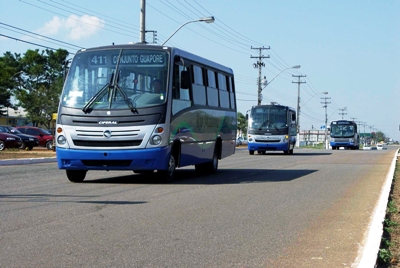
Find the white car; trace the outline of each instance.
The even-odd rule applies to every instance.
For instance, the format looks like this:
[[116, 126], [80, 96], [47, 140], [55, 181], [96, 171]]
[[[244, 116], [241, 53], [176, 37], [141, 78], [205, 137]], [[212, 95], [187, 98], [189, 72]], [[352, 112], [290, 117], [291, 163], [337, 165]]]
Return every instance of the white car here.
[[379, 150], [386, 150], [387, 149], [385, 145], [383, 144], [378, 144], [376, 146], [378, 151]]
[[370, 144], [366, 144], [363, 146], [363, 150], [371, 150], [371, 145]]
[[240, 141], [240, 145], [247, 145], [248, 143], [247, 139], [242, 137], [238, 137], [237, 141], [238, 139]]

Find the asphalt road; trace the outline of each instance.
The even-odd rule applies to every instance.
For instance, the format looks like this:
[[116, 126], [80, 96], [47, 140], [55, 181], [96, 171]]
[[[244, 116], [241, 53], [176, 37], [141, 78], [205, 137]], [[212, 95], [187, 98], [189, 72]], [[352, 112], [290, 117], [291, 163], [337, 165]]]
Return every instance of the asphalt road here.
[[193, 168], [178, 169], [176, 180], [168, 184], [159, 184], [155, 178], [126, 172], [99, 172], [89, 171], [84, 182], [79, 184], [69, 183], [64, 172], [57, 169], [56, 163], [46, 163], [18, 166], [0, 166], [0, 267], [301, 267], [349, 267], [356, 266], [366, 241], [368, 228], [397, 147], [382, 151], [341, 151], [297, 149], [292, 156], [279, 153], [250, 156], [246, 150], [238, 149], [235, 155], [220, 161], [219, 172], [212, 176], [201, 176], [196, 174]]

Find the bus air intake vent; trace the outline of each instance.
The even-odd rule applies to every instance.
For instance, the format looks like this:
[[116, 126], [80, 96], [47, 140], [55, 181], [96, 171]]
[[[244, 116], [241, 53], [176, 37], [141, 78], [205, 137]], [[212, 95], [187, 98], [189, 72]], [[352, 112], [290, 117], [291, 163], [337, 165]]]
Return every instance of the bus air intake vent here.
[[106, 167], [126, 167], [131, 165], [132, 161], [133, 160], [81, 160], [84, 165], [87, 166]]
[[92, 147], [125, 147], [138, 146], [141, 144], [142, 140], [128, 140], [108, 141], [99, 141], [81, 140], [73, 140], [75, 146]]

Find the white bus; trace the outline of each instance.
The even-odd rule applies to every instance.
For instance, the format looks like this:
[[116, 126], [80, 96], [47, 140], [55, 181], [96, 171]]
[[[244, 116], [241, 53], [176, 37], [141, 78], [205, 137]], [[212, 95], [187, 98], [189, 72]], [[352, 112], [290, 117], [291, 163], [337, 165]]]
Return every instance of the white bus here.
[[[83, 49], [77, 52], [70, 66], [61, 97], [57, 116], [56, 131], [56, 150], [58, 167], [65, 170], [69, 181], [82, 183], [88, 170], [131, 170], [136, 173], [151, 173], [157, 170], [157, 175], [167, 181], [174, 177], [176, 167], [194, 165], [197, 171], [212, 173], [218, 170], [218, 160], [235, 153], [235, 143], [237, 128], [237, 114], [233, 71], [229, 68], [177, 48], [139, 44], [129, 44]], [[151, 88], [154, 81], [161, 84], [161, 93]]]
[[286, 154], [292, 154], [296, 143], [297, 128], [296, 119], [296, 111], [290, 107], [277, 104], [272, 104], [268, 105], [253, 106], [248, 115], [247, 113], [248, 125], [248, 149], [250, 155], [254, 155], [255, 150], [260, 154], [264, 154], [268, 151], [282, 151]]

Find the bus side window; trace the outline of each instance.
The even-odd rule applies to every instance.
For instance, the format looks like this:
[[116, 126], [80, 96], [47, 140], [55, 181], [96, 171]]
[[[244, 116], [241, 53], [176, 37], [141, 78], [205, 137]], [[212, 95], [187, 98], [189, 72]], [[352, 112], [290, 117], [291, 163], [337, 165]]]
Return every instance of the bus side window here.
[[192, 65], [193, 82], [192, 83], [192, 93], [194, 104], [199, 105], [206, 105], [206, 89], [204, 81], [203, 68], [199, 66], [195, 65]]
[[174, 79], [173, 84], [172, 114], [174, 115], [180, 111], [192, 106], [192, 103], [189, 89], [190, 87], [190, 73], [185, 66], [179, 65], [175, 65], [173, 79]]
[[230, 108], [232, 109], [236, 109], [235, 102], [235, 96], [234, 81], [233, 77], [228, 77], [227, 83], [228, 85], [228, 89], [230, 97]]
[[209, 106], [218, 107], [219, 105], [219, 100], [218, 91], [216, 83], [216, 75], [214, 71], [212, 70], [207, 70], [207, 82], [208, 80], [207, 87], [207, 103]]
[[218, 82], [219, 93], [220, 107], [224, 108], [228, 108], [230, 107], [229, 98], [229, 94], [227, 90], [227, 81], [226, 76], [220, 73], [218, 73], [218, 78], [217, 82]]

